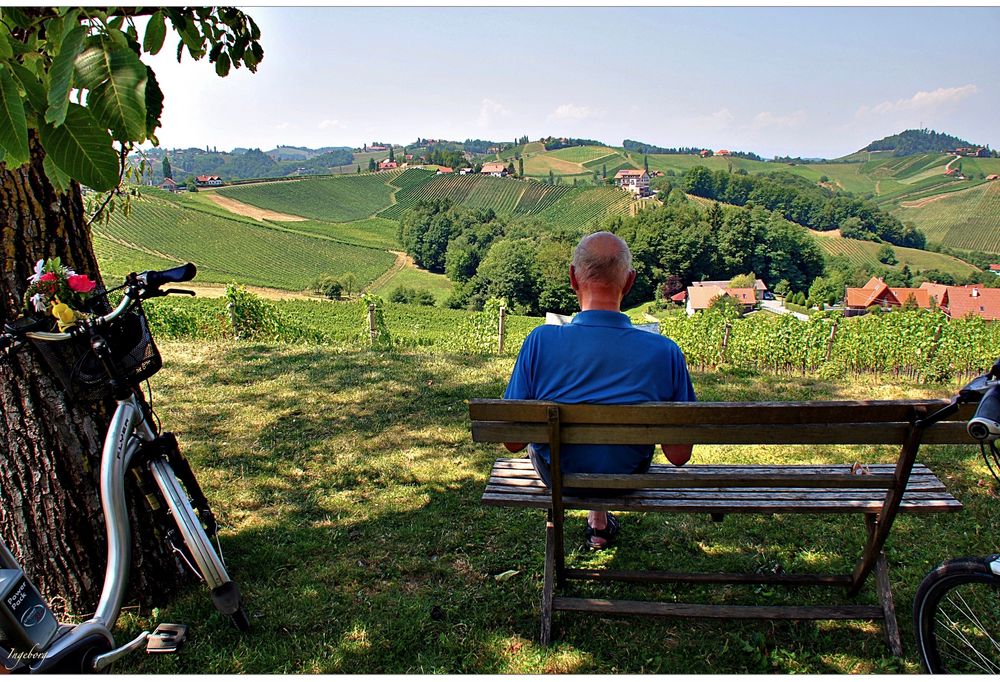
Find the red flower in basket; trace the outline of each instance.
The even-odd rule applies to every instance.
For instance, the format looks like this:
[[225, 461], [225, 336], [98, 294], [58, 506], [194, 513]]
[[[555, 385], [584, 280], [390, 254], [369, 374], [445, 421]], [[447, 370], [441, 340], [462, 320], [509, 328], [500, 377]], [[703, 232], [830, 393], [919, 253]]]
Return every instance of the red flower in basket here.
[[41, 275], [38, 280], [40, 282], [54, 282], [58, 280], [57, 274], [50, 272], [46, 273]]
[[[80, 293], [88, 293], [94, 290], [97, 284], [86, 275], [73, 275], [69, 277], [67, 282], [70, 289], [75, 292]], [[43, 281], [45, 276], [42, 277]]]

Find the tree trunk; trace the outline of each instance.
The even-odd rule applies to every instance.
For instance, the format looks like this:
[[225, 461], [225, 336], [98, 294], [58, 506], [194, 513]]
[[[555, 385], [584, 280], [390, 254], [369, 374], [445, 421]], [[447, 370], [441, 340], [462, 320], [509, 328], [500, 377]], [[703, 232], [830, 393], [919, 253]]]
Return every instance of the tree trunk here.
[[[32, 348], [0, 364], [0, 533], [28, 574], [57, 611], [81, 616], [92, 613], [100, 595], [106, 563], [106, 537], [98, 490], [100, 451], [114, 402], [80, 402], [70, 399]], [[89, 229], [84, 214], [80, 187], [75, 181], [65, 194], [58, 194], [43, 173], [43, 152], [32, 131], [32, 157], [29, 165], [12, 171], [0, 163], [0, 325], [19, 317], [22, 297], [37, 259], [59, 256], [63, 264], [100, 282]], [[134, 540], [130, 599], [147, 605], [160, 602], [179, 582], [175, 559], [154, 540], [153, 519], [144, 511], [135, 490], [129, 490], [130, 512]]]

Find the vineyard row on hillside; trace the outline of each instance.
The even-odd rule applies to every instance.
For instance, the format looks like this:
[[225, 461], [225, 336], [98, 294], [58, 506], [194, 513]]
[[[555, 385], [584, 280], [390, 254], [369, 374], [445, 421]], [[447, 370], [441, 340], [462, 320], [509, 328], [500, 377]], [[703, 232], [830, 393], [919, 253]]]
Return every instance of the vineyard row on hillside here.
[[[938, 381], [985, 371], [1000, 354], [1000, 325], [988, 323], [977, 317], [949, 320], [942, 313], [916, 310], [849, 318], [815, 316], [805, 323], [790, 316], [755, 315], [734, 320], [714, 311], [692, 316], [671, 316], [661, 322], [661, 332], [678, 343], [692, 368], [704, 369], [722, 366], [762, 372], [815, 374], [826, 378], [862, 373], [907, 375], [918, 381]], [[498, 335], [495, 311], [478, 313], [380, 302], [383, 323], [392, 347], [430, 352], [496, 352]], [[278, 329], [263, 341], [320, 343], [351, 351], [369, 348], [367, 306], [362, 302], [297, 301], [266, 305], [281, 324], [265, 320], [250, 321], [250, 328]], [[157, 301], [150, 315], [156, 333], [168, 338], [217, 339], [233, 335], [224, 299], [195, 301]], [[539, 318], [507, 316], [505, 354], [516, 354], [528, 332], [543, 321]]]

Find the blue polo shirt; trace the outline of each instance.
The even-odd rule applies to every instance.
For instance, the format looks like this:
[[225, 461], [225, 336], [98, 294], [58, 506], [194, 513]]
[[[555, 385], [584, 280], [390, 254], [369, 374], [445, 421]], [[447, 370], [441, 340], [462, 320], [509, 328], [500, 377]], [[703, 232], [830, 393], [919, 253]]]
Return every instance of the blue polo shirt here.
[[[523, 344], [504, 395], [504, 399], [545, 400], [563, 403], [630, 404], [653, 401], [683, 402], [696, 400], [684, 357], [676, 343], [666, 337], [634, 328], [625, 314], [611, 311], [592, 310], [578, 313], [568, 326], [542, 325], [532, 331]], [[654, 445], [564, 445], [562, 451], [562, 469], [564, 473], [630, 473], [652, 457]], [[533, 448], [546, 462], [550, 461], [548, 445], [533, 443]]]

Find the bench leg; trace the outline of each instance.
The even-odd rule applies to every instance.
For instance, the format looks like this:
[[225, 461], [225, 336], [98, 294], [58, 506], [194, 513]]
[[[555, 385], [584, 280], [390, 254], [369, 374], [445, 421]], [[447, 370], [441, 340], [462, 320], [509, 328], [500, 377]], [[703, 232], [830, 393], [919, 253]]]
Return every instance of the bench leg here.
[[888, 574], [887, 561], [883, 551], [875, 562], [874, 570], [877, 590], [880, 602], [884, 615], [884, 629], [887, 645], [893, 655], [897, 657], [903, 657], [903, 651]]
[[540, 642], [544, 647], [550, 644], [553, 612], [553, 604], [555, 581], [555, 530], [552, 514], [549, 510], [546, 526], [546, 535], [544, 569], [544, 578], [541, 611], [541, 627]]

